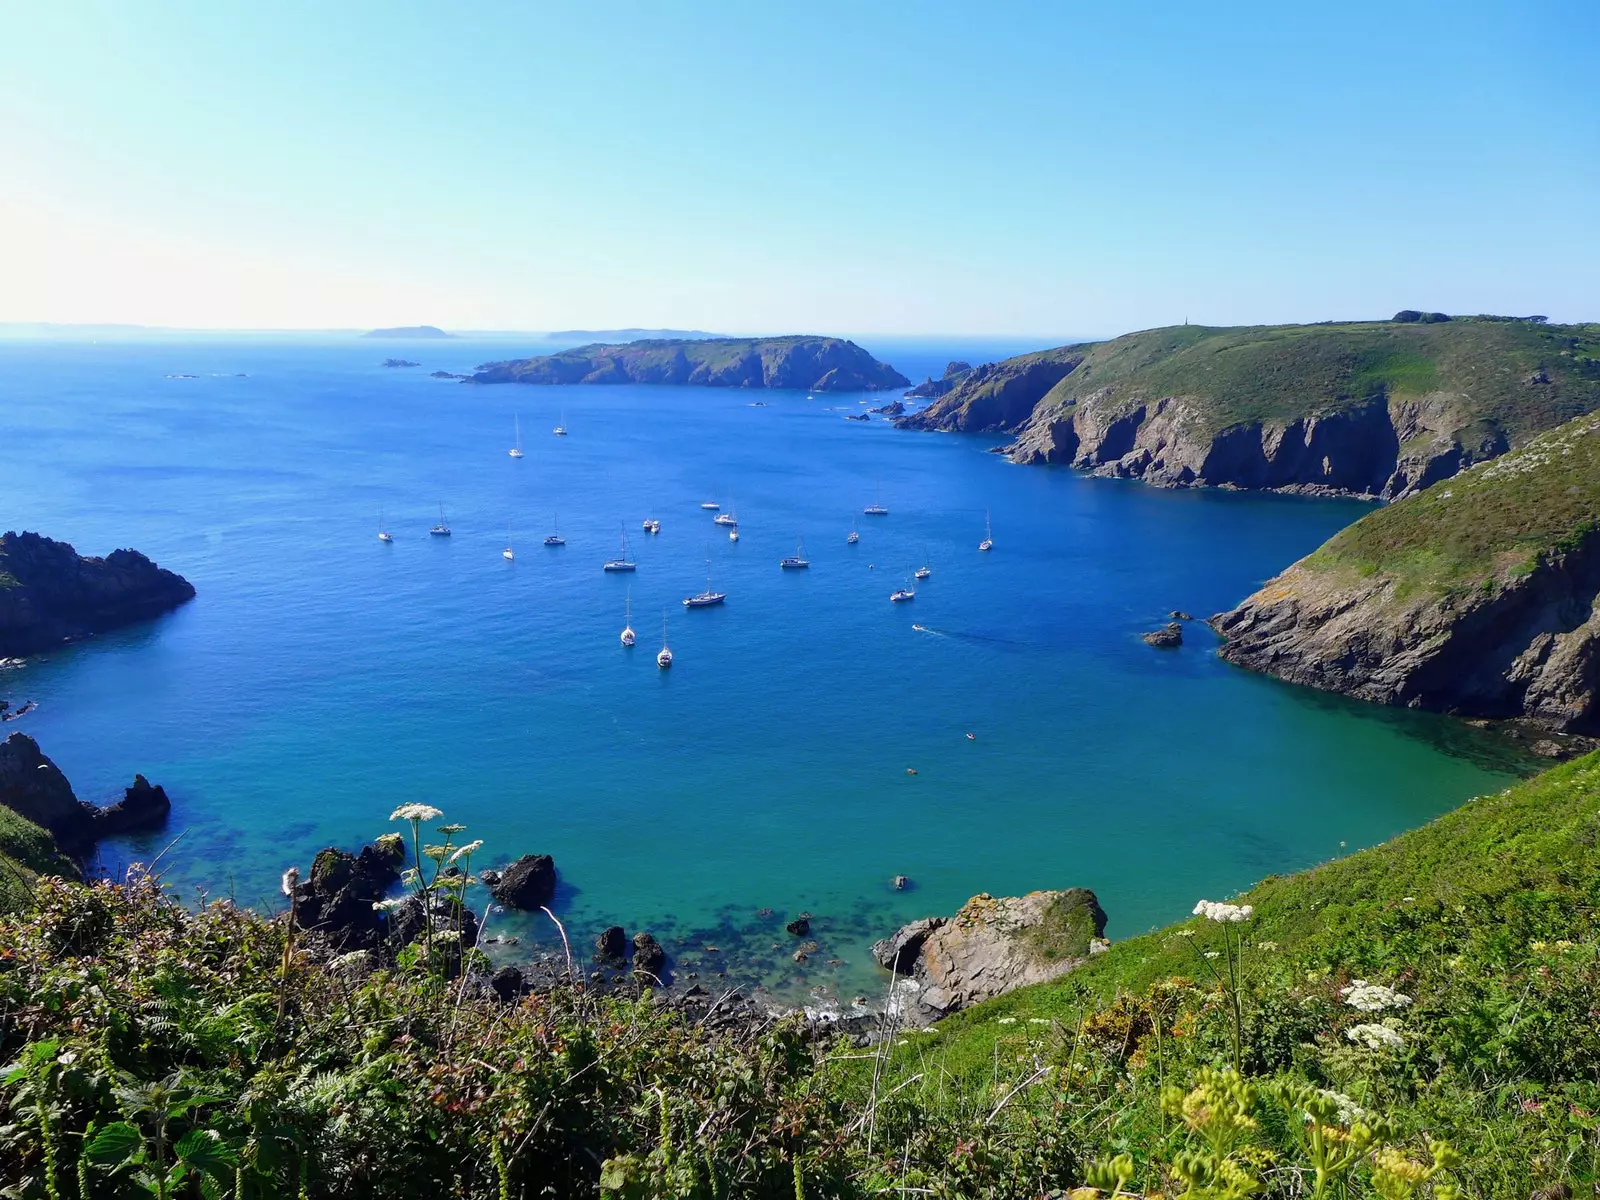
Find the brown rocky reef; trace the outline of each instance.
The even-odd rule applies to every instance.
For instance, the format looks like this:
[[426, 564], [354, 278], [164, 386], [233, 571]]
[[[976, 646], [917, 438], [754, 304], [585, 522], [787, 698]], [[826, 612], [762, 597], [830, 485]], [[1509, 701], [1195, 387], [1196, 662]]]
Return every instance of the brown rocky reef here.
[[1064, 464], [1096, 475], [1135, 479], [1161, 486], [1216, 486], [1394, 498], [1406, 495], [1507, 450], [1575, 416], [1600, 408], [1600, 325], [1551, 326], [1531, 320], [1472, 318], [1435, 322], [1390, 321], [1302, 326], [1218, 328], [1183, 326], [1144, 331], [1099, 343], [1062, 347], [973, 368], [928, 406], [899, 420], [904, 428], [1013, 434], [1005, 452], [1019, 464]]
[[172, 807], [164, 790], [138, 775], [119, 801], [103, 809], [78, 799], [64, 774], [29, 735], [14, 732], [0, 744], [0, 803], [50, 832], [64, 852], [78, 857], [86, 853], [101, 838], [162, 827]]
[[163, 569], [135, 550], [119, 549], [103, 558], [79, 556], [71, 545], [28, 532], [0, 534], [0, 657], [29, 655], [75, 640], [164, 614], [195, 596], [195, 588], [181, 576]]
[[902, 387], [910, 381], [851, 341], [827, 337], [789, 336], [760, 339], [651, 339], [622, 344], [592, 344], [552, 355], [484, 364], [472, 378], [475, 383], [692, 385], [717, 387], [806, 389], [816, 391], [855, 391]]
[[1600, 736], [1600, 414], [1550, 430], [1523, 448], [1370, 514], [1273, 579], [1234, 609], [1211, 619], [1227, 661], [1298, 683], [1370, 701], [1490, 720], [1517, 719], [1550, 731]]
[[1106, 916], [1093, 892], [1080, 887], [1056, 891], [1036, 891], [1021, 897], [996, 898], [984, 893], [972, 898], [952, 917], [932, 917], [913, 922], [873, 946], [873, 955], [883, 967], [909, 979], [913, 986], [894, 998], [899, 1015], [915, 1023], [926, 1023], [1022, 986], [1052, 979], [1083, 963], [1104, 933]]

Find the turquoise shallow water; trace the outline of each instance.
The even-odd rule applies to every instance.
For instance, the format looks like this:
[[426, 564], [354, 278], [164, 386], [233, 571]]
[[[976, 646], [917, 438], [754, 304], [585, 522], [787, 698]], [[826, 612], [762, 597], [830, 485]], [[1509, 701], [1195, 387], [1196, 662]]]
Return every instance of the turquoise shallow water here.
[[[1382, 839], [1509, 780], [1514, 765], [1495, 744], [1458, 724], [1307, 693], [1225, 667], [1199, 624], [1179, 652], [1153, 652], [1138, 639], [1172, 608], [1216, 612], [1365, 510], [1352, 502], [1170, 491], [1007, 465], [981, 441], [841, 420], [859, 398], [661, 388], [477, 388], [426, 379], [516, 350], [508, 345], [305, 339], [0, 343], [0, 435], [8, 466], [0, 526], [41, 530], [92, 554], [131, 544], [191, 578], [200, 598], [166, 620], [52, 654], [0, 675], [5, 695], [41, 702], [24, 722], [87, 798], [106, 800], [139, 769], [170, 789], [182, 838], [162, 862], [171, 883], [272, 906], [282, 867], [381, 833], [393, 804], [428, 799], [487, 841], [491, 858], [549, 851], [563, 876], [556, 907], [581, 942], [609, 922], [657, 930], [687, 973], [763, 980], [786, 994], [876, 987], [866, 946], [903, 919], [954, 909], [970, 895], [1084, 884], [1097, 890], [1119, 937], [1183, 915], [1193, 903]], [[955, 357], [991, 357], [1015, 347], [868, 343], [915, 379]], [[801, 909], [815, 913], [820, 952], [798, 969], [780, 923]], [[678, 601], [703, 585], [707, 556], [725, 607], [685, 614]], [[737, 506], [743, 538], [734, 546], [698, 506], [707, 499]], [[602, 574], [624, 524], [640, 569], [632, 578]], [[888, 594], [925, 558], [935, 573], [909, 605], [890, 605]], [[664, 607], [677, 663], [667, 674], [653, 665]], [[617, 642], [628, 590], [641, 643], [628, 653]], [[778, 570], [799, 534], [814, 565], [807, 573]], [[163, 838], [107, 847], [111, 861], [150, 855]], [[520, 412], [527, 458], [508, 458], [513, 413]], [[389, 353], [422, 360], [420, 371], [378, 369]], [[455, 536], [427, 536], [442, 499]], [[558, 510], [566, 548], [541, 546]], [[977, 553], [989, 509], [997, 550]], [[880, 490], [889, 518], [858, 515]], [[659, 538], [639, 532], [646, 515], [663, 521]], [[380, 507], [396, 543], [375, 539]], [[509, 520], [518, 557], [501, 559]]]

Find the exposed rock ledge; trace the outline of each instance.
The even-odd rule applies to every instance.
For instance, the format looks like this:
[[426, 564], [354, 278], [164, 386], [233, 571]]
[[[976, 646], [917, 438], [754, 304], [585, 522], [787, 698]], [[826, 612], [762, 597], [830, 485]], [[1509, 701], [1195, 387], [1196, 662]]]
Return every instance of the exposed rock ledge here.
[[0, 658], [38, 653], [60, 644], [159, 616], [195, 597], [195, 589], [184, 577], [159, 567], [138, 551], [119, 549], [103, 558], [79, 556], [71, 545], [28, 532], [0, 535]]
[[1575, 549], [1541, 562], [1534, 570], [1497, 588], [1437, 594], [1402, 594], [1390, 577], [1359, 579], [1295, 564], [1231, 611], [1211, 618], [1210, 624], [1226, 640], [1220, 652], [1224, 660], [1292, 682], [1379, 703], [1495, 720], [1524, 719], [1553, 731], [1600, 736], [1600, 533], [1592, 531]]
[[872, 952], [881, 966], [909, 979], [907, 993], [895, 997], [900, 1016], [914, 1023], [927, 1023], [1016, 988], [1052, 979], [1084, 963], [1103, 935], [1106, 917], [1093, 892], [1081, 887], [1057, 891], [1037, 891], [1021, 897], [998, 899], [987, 894], [976, 895], [952, 917], [925, 918], [902, 927], [896, 934], [875, 944]]
[[1476, 462], [1502, 455], [1509, 446], [1502, 432], [1488, 429], [1475, 438], [1454, 430], [1453, 396], [1400, 403], [1376, 398], [1322, 415], [1312, 415], [1281, 424], [1250, 420], [1214, 429], [1201, 412], [1180, 396], [1130, 404], [1119, 402], [1108, 389], [1058, 407], [1040, 407], [1016, 429], [1016, 440], [1003, 450], [1015, 463], [1061, 463], [1103, 477], [1129, 478], [1165, 487], [1212, 486], [1332, 495], [1395, 498], [1413, 493]]

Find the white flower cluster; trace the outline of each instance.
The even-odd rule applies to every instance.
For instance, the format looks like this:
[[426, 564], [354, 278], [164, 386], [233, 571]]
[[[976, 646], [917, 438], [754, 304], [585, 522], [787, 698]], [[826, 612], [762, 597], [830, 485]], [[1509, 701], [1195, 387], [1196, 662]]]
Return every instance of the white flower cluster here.
[[1398, 1032], [1386, 1026], [1377, 1024], [1360, 1024], [1346, 1030], [1346, 1037], [1352, 1042], [1374, 1050], [1386, 1048], [1399, 1048], [1404, 1046], [1404, 1040]]
[[1413, 1002], [1411, 997], [1384, 986], [1357, 979], [1351, 984], [1340, 989], [1340, 994], [1348, 1006], [1364, 1012], [1376, 1012], [1409, 1006]]
[[397, 807], [391, 814], [390, 821], [411, 821], [424, 822], [436, 820], [443, 816], [442, 811], [430, 805], [418, 803], [409, 803]]
[[1212, 921], [1232, 923], [1243, 922], [1253, 915], [1253, 905], [1234, 905], [1201, 899], [1193, 910], [1194, 915], [1201, 915]]
[[[1320, 1097], [1334, 1104], [1337, 1109], [1336, 1119], [1339, 1124], [1348, 1128], [1358, 1121], [1366, 1121], [1370, 1115], [1348, 1096], [1332, 1090], [1318, 1089]], [[1305, 1119], [1308, 1123], [1314, 1118], [1307, 1112]]]
[[482, 847], [483, 841], [479, 839], [465, 844], [457, 848], [446, 861], [452, 864], [463, 857], [470, 855]]
[[403, 898], [390, 898], [373, 902], [372, 906], [375, 911], [384, 912], [389, 912], [397, 909], [406, 902]]

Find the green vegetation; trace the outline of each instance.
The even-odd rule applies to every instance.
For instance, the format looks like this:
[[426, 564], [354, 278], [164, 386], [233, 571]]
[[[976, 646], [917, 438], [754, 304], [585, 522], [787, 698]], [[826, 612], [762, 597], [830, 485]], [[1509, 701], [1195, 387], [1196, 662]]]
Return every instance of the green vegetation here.
[[[267, 920], [224, 903], [187, 911], [137, 873], [122, 885], [40, 881], [28, 912], [0, 920], [0, 1163], [9, 1197], [538, 1197], [1031, 1197], [1077, 1185], [1225, 1200], [1250, 1197], [1525, 1198], [1533, 1187], [1595, 1183], [1600, 1089], [1600, 755], [1590, 755], [1385, 844], [1298, 875], [1266, 880], [1235, 905], [1213, 904], [1191, 921], [1117, 945], [1065, 979], [1023, 990], [869, 1050], [812, 1044], [792, 1020], [716, 1032], [645, 999], [599, 998], [568, 989], [505, 1004], [458, 970], [463, 959], [414, 951], [386, 969], [370, 956], [331, 960], [285, 919]], [[448, 932], [455, 876], [476, 844], [420, 844], [435, 810], [397, 809], [417, 856], [406, 883], [423, 902], [443, 901]]]
[[1322, 571], [1353, 571], [1362, 576], [1385, 575], [1397, 580], [1402, 594], [1462, 591], [1484, 587], [1531, 572], [1543, 558], [1580, 548], [1600, 523], [1600, 416], [1585, 416], [1542, 434], [1521, 449], [1436, 484], [1418, 494], [1371, 513], [1338, 534], [1305, 561], [1305, 566]]
[[0, 804], [0, 913], [16, 912], [27, 906], [37, 875], [46, 874], [76, 878], [78, 872], [72, 862], [60, 853], [48, 832]]
[[[1180, 326], [1149, 330], [1074, 349], [1085, 354], [1082, 365], [1048, 392], [1044, 402], [1060, 406], [1110, 386], [1125, 404], [1181, 395], [1196, 402], [1212, 433], [1238, 422], [1283, 422], [1393, 397], [1422, 397], [1439, 393], [1460, 427], [1483, 421], [1517, 445], [1533, 433], [1600, 407], [1600, 324], [1557, 326], [1531, 322], [1468, 317], [1437, 321], [1430, 317], [1412, 322], [1371, 322], [1251, 327]], [[1542, 372], [1545, 383], [1529, 382]]]

